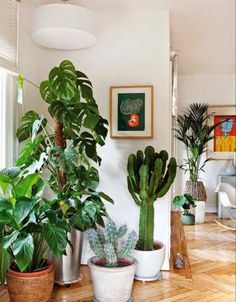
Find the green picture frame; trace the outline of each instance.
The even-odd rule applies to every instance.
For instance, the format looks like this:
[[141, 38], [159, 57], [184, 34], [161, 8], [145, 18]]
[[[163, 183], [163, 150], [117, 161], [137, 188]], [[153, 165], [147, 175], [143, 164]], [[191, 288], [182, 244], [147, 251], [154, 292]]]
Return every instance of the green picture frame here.
[[138, 85], [136, 86], [112, 86], [110, 89], [110, 137], [115, 139], [116, 138], [130, 139], [153, 138], [153, 85]]

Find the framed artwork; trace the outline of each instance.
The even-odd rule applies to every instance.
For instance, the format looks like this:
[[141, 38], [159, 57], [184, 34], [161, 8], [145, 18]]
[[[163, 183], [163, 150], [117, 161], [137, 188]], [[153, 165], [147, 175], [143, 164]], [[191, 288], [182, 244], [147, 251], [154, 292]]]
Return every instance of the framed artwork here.
[[153, 85], [145, 85], [143, 86], [112, 86], [110, 89], [110, 134], [111, 138], [135, 139], [146, 138], [153, 138]]
[[209, 142], [207, 148], [207, 157], [211, 157], [214, 159], [223, 159], [221, 160], [233, 159], [234, 152], [236, 152], [236, 105], [214, 105], [208, 107], [208, 114], [214, 112], [212, 119], [207, 123], [215, 124], [222, 123], [214, 129], [214, 139]]

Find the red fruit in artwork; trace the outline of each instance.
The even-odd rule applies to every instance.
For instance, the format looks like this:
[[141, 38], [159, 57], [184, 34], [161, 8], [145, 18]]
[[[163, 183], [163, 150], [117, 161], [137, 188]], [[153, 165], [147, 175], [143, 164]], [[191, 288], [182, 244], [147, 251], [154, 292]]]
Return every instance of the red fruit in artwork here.
[[137, 114], [132, 114], [131, 113], [130, 118], [128, 121], [128, 125], [131, 127], [137, 127], [139, 124], [139, 115]]

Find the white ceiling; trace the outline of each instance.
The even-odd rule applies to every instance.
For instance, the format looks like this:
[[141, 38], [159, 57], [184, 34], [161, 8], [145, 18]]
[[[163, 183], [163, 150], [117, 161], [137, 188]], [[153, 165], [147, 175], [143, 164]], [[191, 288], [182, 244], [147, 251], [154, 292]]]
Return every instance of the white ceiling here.
[[[171, 34], [171, 48], [178, 51], [179, 55], [180, 74], [230, 74], [235, 73], [235, 0], [70, 0], [69, 3], [76, 3], [88, 8], [95, 10], [114, 9], [155, 9], [159, 10], [168, 9], [170, 12]], [[36, 5], [56, 2], [61, 2], [56, 0], [35, 0], [34, 2]]]

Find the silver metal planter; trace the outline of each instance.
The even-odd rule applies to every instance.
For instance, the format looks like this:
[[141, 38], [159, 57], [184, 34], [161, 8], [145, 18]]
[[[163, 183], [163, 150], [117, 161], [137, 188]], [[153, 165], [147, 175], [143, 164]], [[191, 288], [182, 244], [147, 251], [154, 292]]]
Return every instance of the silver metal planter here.
[[80, 273], [80, 267], [82, 251], [83, 243], [83, 233], [75, 229], [72, 229], [71, 233], [68, 234], [68, 238], [71, 242], [74, 248], [74, 252], [69, 244], [67, 244], [66, 251], [67, 255], [65, 257], [64, 255], [60, 258], [53, 257], [53, 261], [55, 268], [55, 283], [59, 284], [60, 285], [67, 285], [78, 282], [82, 279], [82, 277]]

